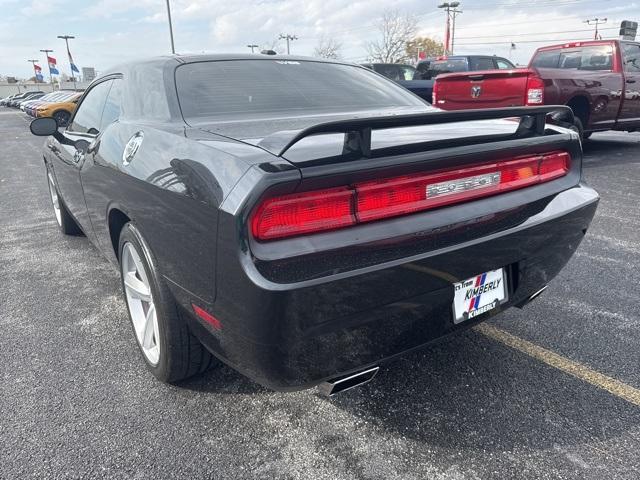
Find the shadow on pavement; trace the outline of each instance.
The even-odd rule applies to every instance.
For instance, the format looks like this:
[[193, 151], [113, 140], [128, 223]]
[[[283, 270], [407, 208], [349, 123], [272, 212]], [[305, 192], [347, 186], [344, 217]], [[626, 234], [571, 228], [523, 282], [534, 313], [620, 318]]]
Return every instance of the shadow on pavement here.
[[379, 426], [423, 443], [463, 451], [469, 450], [502, 452], [520, 448], [539, 450], [603, 440], [627, 432], [640, 422], [640, 410], [624, 401], [473, 332], [469, 332], [385, 367], [372, 383], [335, 397], [331, 401], [353, 415], [377, 422]]

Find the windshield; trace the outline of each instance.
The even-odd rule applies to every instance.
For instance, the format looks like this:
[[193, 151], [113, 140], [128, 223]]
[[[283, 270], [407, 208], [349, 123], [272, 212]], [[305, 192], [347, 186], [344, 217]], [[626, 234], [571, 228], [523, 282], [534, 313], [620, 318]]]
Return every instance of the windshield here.
[[355, 66], [321, 62], [281, 60], [235, 60], [192, 63], [179, 66], [176, 70], [176, 86], [181, 109], [185, 120], [201, 121], [203, 117], [245, 118], [249, 116], [266, 117], [277, 115], [336, 113], [357, 110], [377, 110], [383, 108], [425, 106], [423, 102], [402, 88], [364, 68]]

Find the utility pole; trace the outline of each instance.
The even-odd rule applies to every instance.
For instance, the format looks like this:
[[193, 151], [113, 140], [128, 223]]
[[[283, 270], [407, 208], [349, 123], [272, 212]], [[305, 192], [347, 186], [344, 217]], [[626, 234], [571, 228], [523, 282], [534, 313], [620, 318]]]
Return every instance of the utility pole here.
[[172, 54], [175, 54], [175, 49], [173, 32], [171, 15], [170, 0], [166, 0], [167, 11], [169, 28], [170, 36], [171, 48]]
[[460, 2], [456, 1], [452, 2], [444, 2], [437, 7], [444, 9], [446, 13], [445, 46], [444, 44], [445, 55], [451, 54], [453, 49], [452, 41], [450, 44], [452, 12], [453, 10], [453, 19], [454, 23], [453, 27], [455, 30], [455, 13], [463, 13], [460, 11], [456, 11], [456, 8], [460, 6]]
[[45, 53], [46, 61], [46, 62], [48, 66], [50, 77], [50, 81], [53, 91], [53, 83], [51, 69], [51, 65], [49, 62], [49, 53], [51, 53], [54, 51], [50, 49], [42, 49], [39, 51]]
[[29, 59], [27, 61], [32, 63], [34, 71], [34, 74], [35, 82], [38, 83], [36, 67], [36, 63], [39, 61], [36, 59]]
[[451, 12], [452, 16], [452, 20], [451, 41], [451, 55], [455, 54], [454, 53], [455, 31], [456, 19], [456, 15], [464, 12], [462, 10], [458, 10], [454, 8]]
[[65, 40], [69, 63], [70, 63], [70, 67], [72, 79], [74, 86], [74, 90], [77, 90], [76, 84], [76, 80], [73, 68], [74, 64], [73, 65], [72, 57], [70, 53], [68, 40], [71, 39], [75, 39], [75, 37], [74, 36], [66, 35], [61, 35], [57, 36], [57, 38]]
[[589, 19], [582, 22], [585, 23], [591, 26], [591, 25], [595, 25], [594, 40], [598, 40], [598, 25], [607, 23], [607, 18], [596, 18], [592, 19]]
[[295, 35], [287, 34], [280, 34], [279, 39], [286, 39], [287, 45], [287, 55], [291, 54], [290, 53], [290, 41], [293, 41], [298, 39], [299, 38]]
[[247, 47], [251, 49], [251, 53], [253, 54], [254, 53], [254, 49], [259, 47], [259, 45], [253, 44], [248, 44]]

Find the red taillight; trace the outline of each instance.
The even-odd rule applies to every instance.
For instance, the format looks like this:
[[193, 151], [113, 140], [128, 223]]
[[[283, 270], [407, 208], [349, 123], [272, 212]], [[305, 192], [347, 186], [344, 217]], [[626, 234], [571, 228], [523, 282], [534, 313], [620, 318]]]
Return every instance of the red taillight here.
[[545, 87], [543, 79], [534, 75], [530, 75], [527, 79], [525, 98], [525, 106], [536, 105], [540, 105], [544, 103], [544, 87]]
[[355, 218], [353, 210], [353, 190], [347, 187], [341, 187], [332, 189], [300, 193], [267, 199], [258, 209], [253, 216], [251, 224], [253, 234], [257, 239], [266, 240], [344, 227], [355, 223]]
[[286, 195], [267, 199], [256, 209], [251, 219], [251, 230], [254, 237], [261, 241], [336, 229], [356, 224], [435, 208], [471, 200], [521, 188], [561, 177], [569, 171], [571, 157], [565, 151], [425, 174], [417, 174], [359, 183], [344, 187]]
[[570, 158], [568, 154], [564, 152], [559, 152], [546, 155], [542, 158], [539, 169], [540, 182], [545, 182], [564, 176], [569, 171], [570, 165]]

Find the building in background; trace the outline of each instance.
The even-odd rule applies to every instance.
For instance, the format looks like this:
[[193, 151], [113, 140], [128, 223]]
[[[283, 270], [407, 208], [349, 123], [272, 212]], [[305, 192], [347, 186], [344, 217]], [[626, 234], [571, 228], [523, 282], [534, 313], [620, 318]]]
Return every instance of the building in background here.
[[92, 82], [96, 77], [96, 72], [94, 67], [82, 67], [82, 76], [83, 82]]

